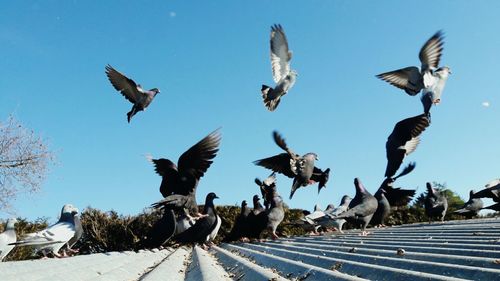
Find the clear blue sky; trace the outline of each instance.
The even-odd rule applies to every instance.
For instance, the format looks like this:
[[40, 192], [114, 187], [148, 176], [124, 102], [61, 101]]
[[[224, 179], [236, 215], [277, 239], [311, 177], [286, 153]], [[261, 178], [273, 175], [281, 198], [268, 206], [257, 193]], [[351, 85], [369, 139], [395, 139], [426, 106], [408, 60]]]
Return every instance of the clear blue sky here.
[[[353, 179], [358, 176], [373, 193], [382, 182], [386, 164], [385, 143], [396, 121], [422, 113], [420, 101], [374, 77], [379, 73], [419, 63], [418, 52], [423, 43], [440, 28], [447, 34], [441, 64], [450, 66], [453, 73], [449, 79], [440, 106], [433, 108], [432, 125], [424, 132], [420, 146], [406, 161], [417, 161], [417, 167], [413, 173], [401, 179], [399, 185], [424, 191], [426, 181], [444, 182], [466, 199], [470, 188], [478, 189], [500, 175], [500, 77], [499, 1], [149, 1], [5, 1], [0, 11], [0, 119], [5, 120], [10, 113], [26, 125], [47, 138], [58, 159], [40, 193], [33, 196], [21, 196], [14, 204], [16, 215], [29, 218], [44, 216], [54, 219], [64, 203], [72, 203], [81, 209], [89, 206], [133, 215], [161, 198], [159, 187], [161, 180], [144, 156], [148, 153], [176, 161], [180, 154], [214, 129], [222, 127], [222, 141], [219, 154], [198, 187], [198, 200], [203, 201], [207, 192], [214, 191], [220, 196], [219, 204], [236, 204], [258, 192], [252, 179], [268, 175], [269, 171], [253, 165], [252, 161], [279, 153], [279, 148], [272, 142], [271, 133], [275, 128], [284, 135], [292, 149], [301, 154], [312, 151], [320, 156], [317, 166], [333, 170], [327, 188], [318, 196], [316, 186], [300, 189], [292, 201], [287, 200], [292, 180], [278, 176], [278, 189], [290, 206], [311, 209], [314, 204], [338, 203], [343, 194], [354, 194]], [[274, 113], [266, 111], [261, 100], [260, 85], [272, 82], [269, 54], [269, 29], [273, 23], [283, 24], [293, 53], [292, 67], [299, 72], [298, 81]], [[110, 84], [104, 73], [104, 66], [109, 63], [147, 88], [158, 87], [163, 91], [145, 113], [140, 111], [128, 125], [125, 116], [131, 106]], [[9, 215], [0, 213], [0, 219]]]

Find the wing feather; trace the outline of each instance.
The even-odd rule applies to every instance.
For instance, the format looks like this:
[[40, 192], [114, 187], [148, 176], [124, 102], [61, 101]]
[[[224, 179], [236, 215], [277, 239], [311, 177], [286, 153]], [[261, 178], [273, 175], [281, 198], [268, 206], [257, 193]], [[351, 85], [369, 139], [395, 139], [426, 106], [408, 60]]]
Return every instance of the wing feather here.
[[423, 73], [430, 69], [434, 69], [438, 67], [442, 53], [443, 49], [444, 40], [444, 35], [442, 31], [438, 31], [424, 44], [419, 53], [419, 58], [422, 64], [421, 69]]
[[290, 71], [290, 61], [292, 57], [292, 53], [289, 49], [287, 39], [284, 31], [281, 25], [275, 25], [271, 27], [270, 43], [271, 49], [271, 61], [273, 76], [274, 81], [277, 83], [287, 75]]
[[140, 87], [131, 79], [130, 79], [123, 74], [116, 70], [110, 65], [105, 66], [106, 74], [109, 80], [115, 89], [120, 92], [126, 99], [135, 104], [140, 100], [142, 94], [139, 91]]

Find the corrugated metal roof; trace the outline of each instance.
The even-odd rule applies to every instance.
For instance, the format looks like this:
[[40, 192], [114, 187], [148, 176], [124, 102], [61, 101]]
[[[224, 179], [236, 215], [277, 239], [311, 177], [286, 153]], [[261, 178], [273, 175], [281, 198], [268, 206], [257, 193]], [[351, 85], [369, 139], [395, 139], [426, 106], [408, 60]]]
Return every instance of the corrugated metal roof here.
[[[372, 233], [367, 237], [358, 236], [359, 231], [348, 231], [331, 235], [308, 237], [299, 237], [254, 243], [223, 244], [219, 246], [214, 246], [208, 251], [198, 247], [185, 247], [148, 251], [97, 254], [60, 259], [53, 259], [0, 263], [0, 281], [15, 280], [168, 280], [365, 280], [500, 280], [500, 219], [478, 219], [471, 220], [429, 224], [425, 223], [378, 229], [371, 229]], [[403, 249], [404, 255], [397, 254]]]

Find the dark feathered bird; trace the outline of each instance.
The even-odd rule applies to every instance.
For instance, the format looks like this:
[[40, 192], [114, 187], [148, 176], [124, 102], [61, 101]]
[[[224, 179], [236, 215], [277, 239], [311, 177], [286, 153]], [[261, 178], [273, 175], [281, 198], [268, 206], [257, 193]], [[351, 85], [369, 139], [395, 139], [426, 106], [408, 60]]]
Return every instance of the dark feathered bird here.
[[385, 193], [384, 194], [389, 203], [391, 207], [395, 207], [406, 206], [413, 198], [415, 194], [416, 190], [411, 190], [399, 188], [394, 188], [394, 183], [397, 179], [410, 173], [413, 171], [416, 165], [415, 162], [411, 162], [406, 166], [400, 174], [395, 177], [390, 178], [386, 178], [381, 185], [379, 189], [384, 189]]
[[218, 221], [217, 213], [213, 201], [214, 199], [219, 198], [215, 193], [211, 192], [206, 197], [203, 213], [205, 216], [197, 220], [195, 224], [191, 227], [185, 231], [173, 237], [173, 239], [179, 242], [184, 243], [190, 243], [194, 242], [205, 243], [207, 240], [207, 236], [211, 234], [214, 229], [216, 228]]
[[356, 194], [354, 198], [350, 201], [349, 206], [349, 210], [333, 218], [336, 219], [346, 219], [346, 220], [359, 225], [362, 231], [361, 235], [365, 236], [369, 233], [365, 231], [366, 227], [370, 221], [376, 211], [378, 206], [378, 202], [376, 198], [369, 193], [358, 178], [354, 178], [354, 182], [356, 190]]
[[277, 192], [274, 186], [271, 190], [272, 198], [270, 202], [270, 209], [266, 210], [267, 222], [267, 228], [270, 234], [272, 239], [276, 239], [279, 238], [276, 232], [278, 226], [283, 220], [285, 215], [283, 205], [283, 201], [281, 197]]
[[246, 200], [243, 200], [241, 204], [241, 208], [240, 213], [236, 218], [233, 226], [230, 233], [229, 234], [225, 240], [226, 241], [234, 241], [244, 237], [246, 237], [250, 227], [251, 227], [248, 223], [248, 218], [251, 212], [251, 210], [248, 206]]
[[490, 198], [494, 201], [496, 202], [500, 202], [500, 179], [496, 179], [485, 185], [485, 189], [482, 190], [478, 192], [473, 195], [473, 198]]
[[484, 209], [488, 209], [493, 210], [499, 212], [500, 210], [500, 203], [498, 203], [482, 208]]
[[474, 194], [475, 194], [473, 190], [471, 190], [469, 194], [469, 200], [463, 204], [462, 208], [461, 208], [455, 211], [454, 212], [465, 216], [471, 218], [477, 215], [479, 211], [483, 208], [483, 203], [481, 199], [479, 198], [474, 198]]
[[131, 119], [137, 112], [145, 110], [151, 103], [157, 94], [160, 93], [160, 90], [156, 88], [149, 90], [144, 90], [141, 86], [137, 84], [131, 79], [130, 79], [123, 74], [116, 70], [110, 65], [105, 66], [105, 72], [109, 80], [115, 89], [120, 92], [125, 98], [133, 104], [131, 111], [127, 113], [127, 120], [130, 124]]
[[414, 66], [400, 69], [380, 74], [376, 76], [394, 86], [404, 90], [409, 95], [413, 96], [424, 90], [422, 94], [421, 101], [424, 107], [425, 114], [428, 115], [432, 104], [436, 104], [440, 102], [440, 98], [449, 74], [451, 74], [450, 68], [446, 67], [438, 68], [443, 49], [444, 39], [442, 31], [438, 31], [422, 47], [419, 54], [419, 58], [421, 62], [421, 68]]
[[435, 190], [429, 182], [426, 182], [427, 192], [424, 203], [426, 214], [429, 218], [429, 223], [431, 223], [434, 217], [438, 217], [443, 222], [448, 207], [448, 203], [446, 197], [439, 191]]
[[315, 153], [308, 153], [302, 156], [300, 156], [289, 149], [285, 141], [277, 131], [273, 131], [273, 136], [275, 143], [286, 152], [275, 156], [254, 161], [255, 166], [256, 165], [262, 166], [275, 172], [281, 173], [290, 178], [293, 178], [293, 184], [291, 189], [290, 198], [291, 199], [298, 188], [319, 182], [319, 190], [324, 187], [325, 187], [329, 177], [330, 170], [323, 171], [320, 169], [314, 166], [315, 162], [318, 158]]
[[374, 196], [377, 200], [378, 203], [376, 212], [374, 214], [370, 222], [372, 226], [385, 227], [385, 220], [390, 214], [391, 205], [389, 203], [385, 195], [385, 190], [381, 188], [379, 188], [375, 194]]
[[162, 178], [160, 189], [161, 194], [166, 198], [152, 205], [156, 208], [186, 208], [193, 214], [198, 214], [198, 207], [196, 203], [196, 188], [200, 179], [209, 168], [217, 154], [221, 138], [219, 131], [217, 130], [208, 135], [185, 152], [179, 158], [177, 167], [170, 159], [152, 159], [155, 166], [155, 170]]
[[393, 177], [401, 165], [405, 156], [415, 151], [420, 140], [419, 137], [422, 133], [429, 125], [429, 120], [425, 113], [414, 117], [408, 118], [398, 122], [389, 136], [386, 143], [386, 155], [388, 161], [384, 177], [389, 178]]
[[145, 248], [157, 248], [163, 245], [172, 238], [176, 231], [176, 217], [174, 211], [171, 209], [164, 209], [163, 212], [162, 217], [153, 224], [152, 227], [142, 243]]

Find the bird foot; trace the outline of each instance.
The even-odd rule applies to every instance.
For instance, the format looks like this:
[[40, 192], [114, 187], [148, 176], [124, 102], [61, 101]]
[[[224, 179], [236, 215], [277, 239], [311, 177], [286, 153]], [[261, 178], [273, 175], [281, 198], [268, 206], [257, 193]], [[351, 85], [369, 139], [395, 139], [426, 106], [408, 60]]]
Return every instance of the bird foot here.
[[276, 233], [272, 232], [274, 233], [271, 233], [271, 237], [274, 241], [275, 240], [279, 239], [279, 237]]
[[358, 235], [361, 236], [367, 236], [371, 233], [367, 231], [363, 231]]

